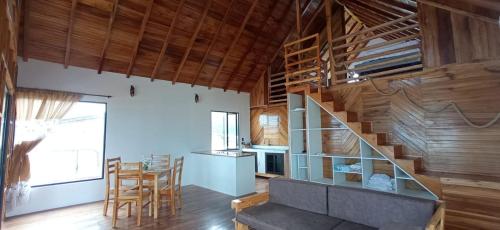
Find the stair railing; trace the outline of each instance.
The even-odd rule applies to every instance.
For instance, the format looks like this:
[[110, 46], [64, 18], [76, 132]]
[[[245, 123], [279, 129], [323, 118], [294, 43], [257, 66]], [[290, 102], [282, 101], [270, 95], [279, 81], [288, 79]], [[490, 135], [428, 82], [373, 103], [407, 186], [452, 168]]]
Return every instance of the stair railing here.
[[321, 90], [322, 86], [321, 77], [322, 73], [321, 72], [322, 61], [320, 57], [320, 41], [319, 34], [314, 34], [295, 41], [293, 41], [284, 45], [285, 57], [285, 72], [286, 82], [285, 84], [288, 92], [293, 91], [293, 88], [299, 88], [302, 86], [315, 85], [318, 90]]

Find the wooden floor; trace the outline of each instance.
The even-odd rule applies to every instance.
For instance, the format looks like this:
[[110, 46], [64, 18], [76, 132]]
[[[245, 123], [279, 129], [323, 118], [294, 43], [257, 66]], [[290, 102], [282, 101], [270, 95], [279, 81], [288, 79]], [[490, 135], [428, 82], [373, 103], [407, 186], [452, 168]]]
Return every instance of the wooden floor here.
[[[136, 227], [135, 209], [132, 213], [133, 216], [129, 218], [125, 217], [126, 213], [126, 208], [121, 209], [118, 224], [118, 229], [195, 229], [216, 230], [235, 229], [231, 218], [234, 218], [234, 213], [230, 206], [230, 202], [234, 197], [195, 186], [185, 186], [183, 192], [184, 207], [179, 210], [175, 216], [172, 216], [166, 207], [162, 207], [157, 221], [147, 215], [147, 210], [144, 211], [143, 220], [143, 224], [140, 228]], [[102, 216], [102, 202], [94, 203], [65, 208], [22, 216], [9, 219], [2, 224], [2, 229], [15, 230], [62, 229], [68, 230], [75, 229], [86, 229], [90, 230], [105, 229], [111, 229], [111, 209], [107, 217]], [[268, 186], [266, 181], [268, 180], [257, 178], [256, 183], [257, 192], [266, 191]]]

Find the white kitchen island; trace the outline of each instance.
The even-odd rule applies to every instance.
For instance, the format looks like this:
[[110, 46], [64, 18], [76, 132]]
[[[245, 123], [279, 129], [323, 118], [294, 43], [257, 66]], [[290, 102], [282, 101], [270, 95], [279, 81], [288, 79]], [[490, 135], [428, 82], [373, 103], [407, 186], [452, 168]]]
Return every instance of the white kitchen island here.
[[193, 167], [195, 180], [193, 184], [212, 190], [237, 197], [253, 193], [256, 191], [255, 178], [255, 156], [252, 154], [242, 153], [239, 151], [193, 151], [190, 157], [193, 158], [191, 167]]

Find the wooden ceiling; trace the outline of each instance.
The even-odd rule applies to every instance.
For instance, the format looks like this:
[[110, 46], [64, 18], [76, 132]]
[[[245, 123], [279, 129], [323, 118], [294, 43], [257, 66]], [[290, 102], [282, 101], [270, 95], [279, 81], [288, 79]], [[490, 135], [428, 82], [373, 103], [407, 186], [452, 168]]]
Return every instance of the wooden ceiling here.
[[[293, 30], [295, 23], [295, 1], [289, 0], [134, 0], [24, 0], [20, 34], [19, 53], [25, 60], [30, 58], [59, 63], [65, 66], [76, 66], [94, 69], [100, 73], [104, 71], [122, 73], [128, 76], [133, 75], [176, 82], [249, 92], [276, 55], [283, 42]], [[301, 8], [305, 16], [312, 15], [320, 5], [321, 0], [301, 0]]]

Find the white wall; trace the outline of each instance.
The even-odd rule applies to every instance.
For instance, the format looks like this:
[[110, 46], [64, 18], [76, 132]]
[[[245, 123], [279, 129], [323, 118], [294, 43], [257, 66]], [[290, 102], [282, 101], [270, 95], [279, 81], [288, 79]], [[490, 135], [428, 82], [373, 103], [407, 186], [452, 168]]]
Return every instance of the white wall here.
[[[85, 100], [106, 101], [108, 106], [107, 110], [106, 157], [121, 156], [123, 161], [136, 161], [141, 160], [144, 154], [158, 153], [168, 153], [186, 156], [183, 183], [187, 185], [195, 182], [193, 177], [195, 168], [190, 167], [190, 150], [210, 150], [210, 110], [240, 112], [240, 136], [248, 140], [250, 136], [249, 99], [249, 94], [245, 93], [238, 94], [233, 91], [224, 92], [220, 89], [209, 90], [205, 87], [197, 86], [193, 88], [189, 85], [180, 83], [173, 85], [167, 81], [156, 80], [152, 83], [148, 78], [138, 77], [125, 78], [125, 75], [105, 72], [99, 75], [94, 70], [72, 67], [64, 69], [62, 65], [30, 59], [29, 62], [19, 61], [18, 87], [25, 87], [58, 90], [95, 94], [111, 95], [110, 99], [91, 97], [86, 97]], [[7, 214], [13, 216], [43, 210], [96, 201], [103, 199], [104, 180], [91, 181], [33, 188], [29, 203], [17, 207]], [[130, 85], [134, 85], [136, 90], [136, 97], [130, 97], [129, 92]], [[195, 93], [201, 97], [198, 104], [194, 103], [194, 97]]]

